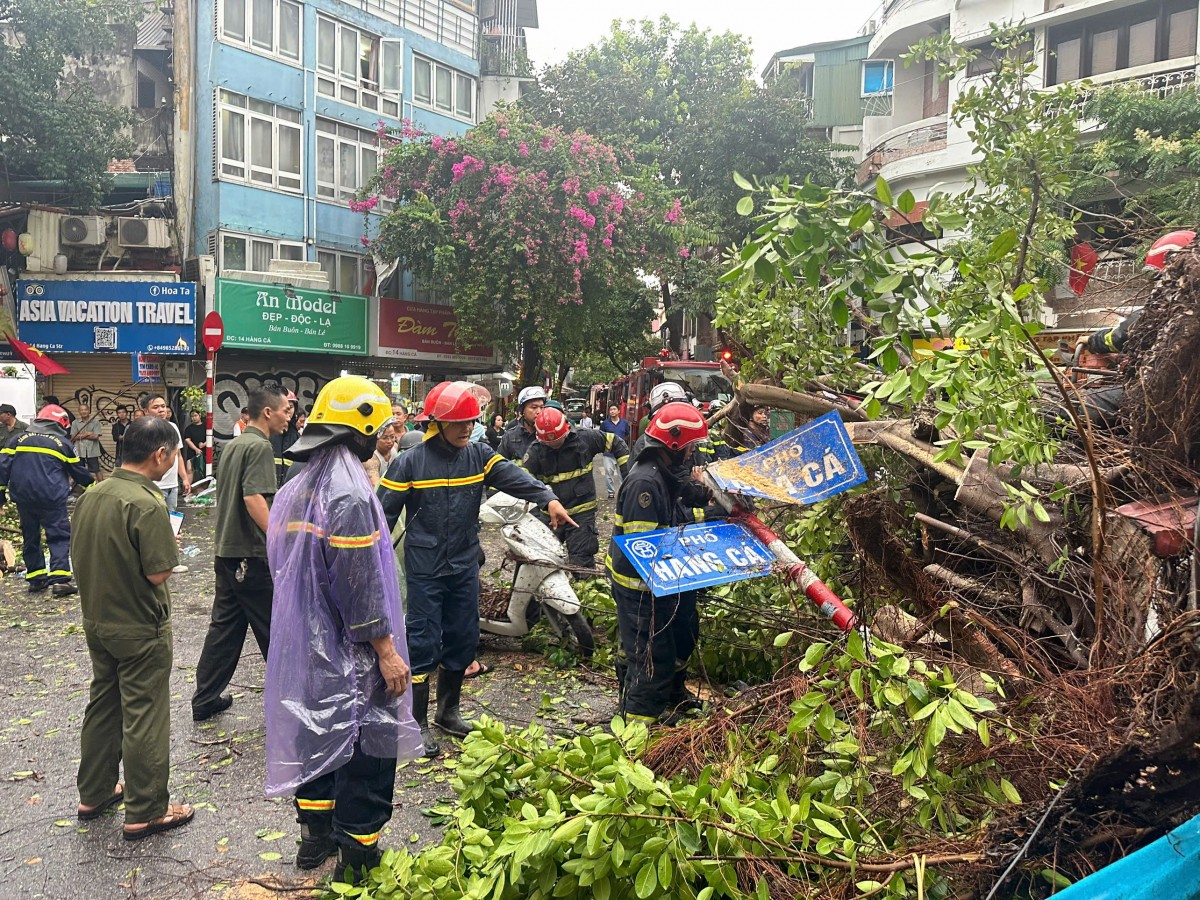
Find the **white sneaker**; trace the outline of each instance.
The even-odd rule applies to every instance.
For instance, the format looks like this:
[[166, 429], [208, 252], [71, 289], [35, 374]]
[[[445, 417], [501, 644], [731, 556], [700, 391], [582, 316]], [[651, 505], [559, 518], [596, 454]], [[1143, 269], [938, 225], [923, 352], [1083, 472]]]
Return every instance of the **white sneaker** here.
[[189, 572], [189, 567], [185, 565], [180, 564], [175, 566], [171, 571], [175, 574], [181, 574]]

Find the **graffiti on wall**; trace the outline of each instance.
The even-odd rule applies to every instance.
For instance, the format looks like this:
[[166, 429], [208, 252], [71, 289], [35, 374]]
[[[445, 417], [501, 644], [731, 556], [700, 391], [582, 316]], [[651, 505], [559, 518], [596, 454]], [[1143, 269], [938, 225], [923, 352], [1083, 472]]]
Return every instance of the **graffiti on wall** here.
[[217, 441], [230, 440], [233, 436], [233, 424], [239, 418], [241, 409], [247, 405], [249, 393], [266, 384], [279, 384], [295, 393], [300, 406], [307, 410], [311, 408], [319, 391], [332, 377], [311, 370], [295, 372], [277, 371], [265, 373], [253, 372], [219, 373], [214, 384], [214, 434]]
[[[170, 393], [161, 387], [133, 381], [111, 387], [100, 387], [89, 385], [76, 389], [70, 397], [59, 396], [59, 400], [65, 403], [72, 414], [76, 414], [79, 403], [87, 403], [93, 412], [99, 416], [101, 421], [110, 425], [117, 421], [117, 410], [119, 406], [127, 406], [131, 412], [138, 407], [142, 396], [149, 392]], [[114, 468], [116, 464], [110, 428], [101, 428], [102, 467]]]

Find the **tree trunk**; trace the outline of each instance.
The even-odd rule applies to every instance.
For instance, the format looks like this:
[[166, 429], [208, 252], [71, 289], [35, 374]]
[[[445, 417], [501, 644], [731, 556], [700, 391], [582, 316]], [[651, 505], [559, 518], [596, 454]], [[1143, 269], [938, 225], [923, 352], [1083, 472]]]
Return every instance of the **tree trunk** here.
[[542, 351], [533, 334], [534, 328], [530, 321], [525, 326], [521, 344], [521, 366], [520, 387], [542, 384]]

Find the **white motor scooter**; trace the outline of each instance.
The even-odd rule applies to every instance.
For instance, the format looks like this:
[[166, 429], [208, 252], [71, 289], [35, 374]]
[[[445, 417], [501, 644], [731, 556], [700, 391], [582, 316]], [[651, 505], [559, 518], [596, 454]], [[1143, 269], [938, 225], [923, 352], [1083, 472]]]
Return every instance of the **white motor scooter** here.
[[528, 633], [533, 625], [543, 613], [551, 630], [585, 658], [590, 658], [594, 649], [593, 633], [564, 567], [567, 563], [567, 552], [551, 529], [532, 513], [535, 505], [503, 493], [496, 493], [481, 506], [479, 518], [482, 523], [501, 525], [507, 548], [517, 562], [506, 619], [480, 618], [481, 630], [494, 634], [520, 637]]

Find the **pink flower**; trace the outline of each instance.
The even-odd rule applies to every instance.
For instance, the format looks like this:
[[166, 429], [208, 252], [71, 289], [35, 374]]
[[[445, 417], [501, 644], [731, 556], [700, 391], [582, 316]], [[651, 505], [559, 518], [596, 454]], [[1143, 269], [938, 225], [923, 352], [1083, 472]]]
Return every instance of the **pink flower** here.
[[602, 240], [602, 244], [606, 247], [612, 247], [613, 243], [611, 239], [606, 237]]
[[691, 255], [689, 251], [686, 247], [680, 247], [678, 252], [680, 257], [684, 259], [688, 259]]
[[440, 136], [435, 136], [431, 140], [431, 145], [434, 150], [440, 150], [444, 143], [444, 139]]
[[682, 218], [682, 211], [681, 202], [677, 197], [674, 202], [670, 210], [664, 215], [664, 221], [669, 224], [677, 224]]
[[350, 200], [348, 205], [351, 210], [355, 212], [367, 212], [375, 208], [379, 202], [379, 196], [372, 196], [362, 201]]
[[548, 135], [542, 137], [540, 144], [541, 150], [548, 151], [552, 149], [554, 144], [553, 138]]
[[526, 142], [522, 141], [519, 145], [518, 151], [520, 156], [525, 157], [529, 157], [529, 151], [528, 146]]
[[509, 134], [508, 128], [499, 128], [497, 133], [500, 138], [507, 138]]
[[594, 190], [587, 193], [587, 201], [591, 206], [595, 206], [599, 201], [599, 193]]
[[362, 246], [366, 247], [370, 247], [370, 239], [365, 235], [360, 237], [360, 242]]

